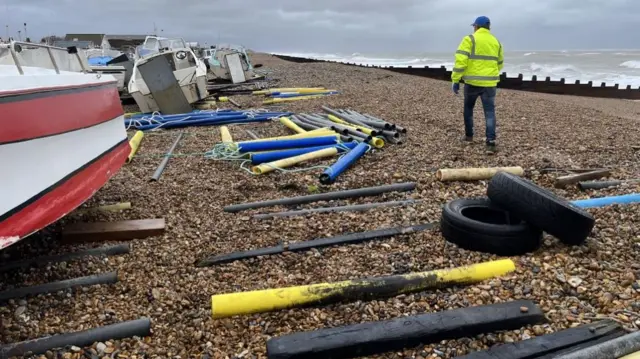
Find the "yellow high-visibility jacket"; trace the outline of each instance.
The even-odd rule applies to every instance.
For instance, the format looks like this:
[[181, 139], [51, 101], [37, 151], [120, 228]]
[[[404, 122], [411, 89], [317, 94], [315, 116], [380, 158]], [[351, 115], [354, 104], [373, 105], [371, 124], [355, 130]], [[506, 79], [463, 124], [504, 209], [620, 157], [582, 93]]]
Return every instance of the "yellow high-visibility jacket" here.
[[451, 79], [453, 83], [458, 83], [462, 80], [467, 84], [482, 87], [495, 87], [500, 79], [500, 72], [503, 67], [503, 49], [501, 44], [494, 35], [492, 35], [488, 29], [480, 28], [473, 34], [464, 37], [457, 50], [455, 56], [455, 64], [452, 72]]

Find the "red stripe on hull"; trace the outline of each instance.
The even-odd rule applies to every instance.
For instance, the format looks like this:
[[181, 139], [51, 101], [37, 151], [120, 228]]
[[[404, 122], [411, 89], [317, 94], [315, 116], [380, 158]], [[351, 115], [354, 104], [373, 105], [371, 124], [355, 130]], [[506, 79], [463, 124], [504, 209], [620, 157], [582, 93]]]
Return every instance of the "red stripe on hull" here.
[[0, 223], [0, 238], [17, 236], [21, 238], [39, 230], [58, 220], [79, 206], [94, 195], [123, 165], [130, 151], [128, 140], [102, 155], [99, 159], [85, 167], [67, 180], [59, 184], [48, 192], [13, 215]]
[[20, 95], [16, 99], [1, 105], [2, 111], [0, 122], [0, 144], [53, 135], [93, 126], [120, 116], [124, 113], [119, 97], [118, 91], [115, 85], [93, 89], [83, 89], [78, 92], [44, 95], [43, 97], [21, 100]]

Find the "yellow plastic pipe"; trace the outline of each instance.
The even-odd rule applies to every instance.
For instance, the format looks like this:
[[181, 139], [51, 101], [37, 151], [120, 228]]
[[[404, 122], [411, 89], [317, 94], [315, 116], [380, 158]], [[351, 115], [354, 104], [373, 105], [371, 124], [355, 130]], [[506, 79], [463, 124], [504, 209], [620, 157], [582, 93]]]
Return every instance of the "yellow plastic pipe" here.
[[640, 359], [640, 351], [637, 351], [637, 352], [629, 354], [619, 358], [620, 359]]
[[253, 91], [252, 94], [256, 95], [260, 95], [269, 94], [275, 92], [290, 92], [294, 91], [301, 92], [313, 92], [325, 90], [325, 88], [323, 87], [317, 87], [313, 88], [274, 88], [270, 89]]
[[289, 119], [290, 118], [285, 117], [281, 117], [280, 116], [279, 121], [288, 128], [296, 132], [297, 133], [303, 133], [307, 132], [307, 131], [300, 127]]
[[249, 140], [238, 142], [237, 144], [247, 143], [260, 141], [273, 140], [295, 139], [317, 137], [334, 136], [338, 137], [340, 135], [329, 129], [317, 129], [315, 130], [306, 132], [293, 135], [282, 136], [276, 137], [264, 138], [256, 140]]
[[265, 312], [315, 304], [326, 304], [341, 301], [367, 300], [381, 297], [385, 297], [414, 292], [449, 285], [470, 284], [506, 274], [515, 270], [515, 264], [510, 258], [475, 264], [468, 266], [417, 273], [345, 281], [333, 283], [325, 283], [282, 288], [212, 295], [211, 299], [212, 311], [212, 317], [219, 318]]
[[521, 177], [524, 173], [523, 167], [518, 166], [512, 167], [502, 167], [480, 168], [471, 168], [449, 169], [439, 169], [436, 173], [436, 178], [441, 181], [459, 181], [478, 180], [491, 179], [497, 172], [502, 171], [510, 173]]
[[270, 104], [284, 102], [288, 102], [301, 100], [314, 99], [324, 97], [328, 95], [310, 95], [308, 96], [293, 97], [277, 98], [265, 100], [264, 99], [263, 104]]
[[338, 149], [335, 147], [331, 147], [295, 156], [274, 161], [251, 167], [254, 174], [262, 174], [266, 173], [271, 172], [279, 168], [283, 168], [290, 167], [296, 164], [309, 160], [333, 156], [338, 153]]
[[382, 139], [377, 137], [373, 137], [368, 143], [372, 145], [372, 146], [376, 148], [380, 148], [384, 147], [385, 143], [386, 142]]
[[221, 126], [220, 129], [222, 143], [229, 143], [233, 142], [233, 140], [229, 130], [227, 126]]
[[130, 163], [138, 150], [144, 135], [143, 131], [136, 131], [136, 133], [134, 134], [129, 142], [129, 144], [131, 148], [130, 153], [127, 158], [126, 163]]

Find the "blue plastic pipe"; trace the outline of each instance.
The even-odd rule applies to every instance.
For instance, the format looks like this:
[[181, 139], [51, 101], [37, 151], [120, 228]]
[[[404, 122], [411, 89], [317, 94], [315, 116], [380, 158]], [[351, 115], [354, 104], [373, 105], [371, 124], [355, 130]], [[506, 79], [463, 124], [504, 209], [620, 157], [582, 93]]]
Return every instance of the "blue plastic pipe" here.
[[586, 208], [601, 207], [616, 204], [627, 204], [636, 203], [640, 202], [640, 193], [635, 193], [631, 194], [596, 198], [577, 200], [571, 202], [578, 207], [582, 208]]
[[206, 126], [219, 125], [247, 123], [258, 122], [264, 122], [269, 121], [269, 117], [260, 118], [256, 117], [257, 118], [231, 119], [221, 119], [213, 120], [209, 119], [195, 120], [189, 120], [178, 122], [159, 124], [154, 124], [138, 126], [136, 128], [142, 131], [151, 130], [160, 127], [164, 129], [177, 128], [193, 126]]
[[238, 145], [238, 149], [240, 153], [288, 149], [309, 147], [327, 145], [334, 145], [339, 143], [337, 137], [338, 136], [325, 136], [319, 137], [294, 139], [274, 140], [269, 140], [239, 143]]
[[304, 148], [284, 150], [269, 152], [252, 154], [251, 157], [252, 164], [257, 165], [263, 163], [274, 161], [299, 155], [327, 148], [337, 147], [338, 152], [342, 152], [353, 149], [357, 146], [358, 142], [349, 142], [337, 145], [331, 145], [317, 146]]
[[363, 156], [369, 147], [366, 143], [360, 142], [356, 147], [337, 160], [335, 163], [328, 168], [321, 174], [319, 179], [322, 184], [330, 184], [334, 182], [336, 178], [354, 163], [361, 157]]

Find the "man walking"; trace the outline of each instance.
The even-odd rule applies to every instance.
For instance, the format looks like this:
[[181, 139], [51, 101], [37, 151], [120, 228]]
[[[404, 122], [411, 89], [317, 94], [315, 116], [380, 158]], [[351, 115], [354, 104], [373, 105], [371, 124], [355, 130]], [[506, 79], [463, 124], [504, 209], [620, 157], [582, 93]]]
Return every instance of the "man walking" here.
[[474, 34], [465, 36], [461, 42], [455, 54], [455, 63], [451, 76], [453, 92], [457, 95], [460, 87], [460, 80], [464, 81], [464, 114], [465, 136], [462, 141], [473, 142], [473, 110], [478, 97], [480, 97], [483, 106], [486, 125], [486, 139], [487, 153], [492, 154], [496, 152], [496, 132], [495, 99], [497, 86], [503, 66], [503, 50], [500, 42], [490, 33], [490, 19], [485, 16], [479, 16], [472, 25], [474, 29]]

